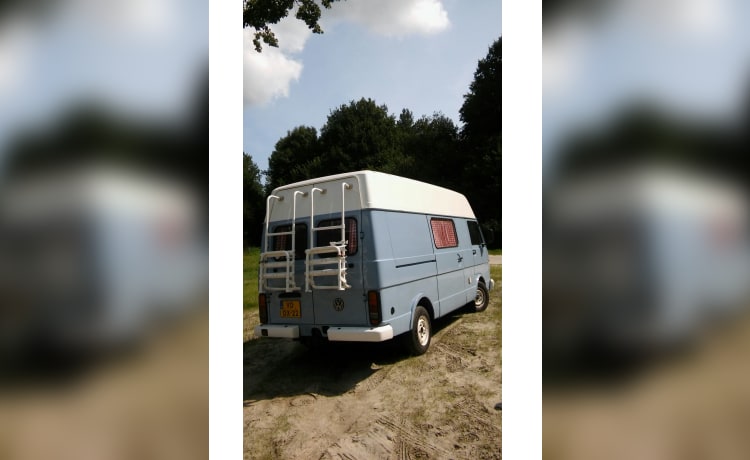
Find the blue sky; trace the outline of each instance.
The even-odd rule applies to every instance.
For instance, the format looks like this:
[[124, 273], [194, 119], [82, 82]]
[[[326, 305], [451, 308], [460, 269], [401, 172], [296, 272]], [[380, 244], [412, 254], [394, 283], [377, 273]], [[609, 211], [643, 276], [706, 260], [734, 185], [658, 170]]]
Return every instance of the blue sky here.
[[554, 164], [556, 149], [572, 129], [597, 129], [622, 108], [635, 101], [648, 101], [679, 117], [703, 120], [720, 120], [730, 123], [738, 119], [750, 85], [750, 30], [747, 26], [747, 19], [750, 15], [750, 3], [743, 0], [667, 0], [655, 1], [621, 0], [611, 4], [599, 16], [570, 15], [545, 24], [543, 71], [543, 126], [545, 169]]
[[208, 65], [208, 3], [204, 0], [134, 0], [126, 2], [115, 0], [60, 0], [44, 14], [25, 11], [12, 11], [0, 17], [0, 161], [8, 144], [17, 132], [58, 122], [70, 107], [84, 100], [95, 100], [110, 107], [113, 111], [135, 115], [145, 120], [170, 120], [186, 113], [192, 103], [197, 85], [204, 81]]
[[[246, 37], [243, 136], [243, 150], [251, 154], [262, 170], [267, 168], [268, 160], [276, 142], [295, 126], [303, 125], [321, 128], [331, 110], [350, 101], [365, 97], [387, 106], [390, 113], [397, 115], [404, 108], [410, 109], [416, 117], [441, 112], [460, 124], [458, 113], [476, 68], [478, 60], [486, 56], [490, 45], [501, 35], [502, 5], [500, 0], [465, 1], [453, 0], [390, 0], [367, 3], [363, 0], [348, 0], [335, 4], [331, 10], [324, 10], [322, 24], [325, 34], [307, 36], [301, 28], [288, 25], [279, 34], [280, 50], [264, 48], [263, 55], [270, 53], [274, 56], [257, 56]], [[288, 78], [288, 86], [280, 89], [272, 96], [267, 94], [268, 88], [281, 82]], [[269, 61], [268, 68], [254, 64], [256, 60]], [[377, 11], [371, 9], [373, 4], [379, 6]]]

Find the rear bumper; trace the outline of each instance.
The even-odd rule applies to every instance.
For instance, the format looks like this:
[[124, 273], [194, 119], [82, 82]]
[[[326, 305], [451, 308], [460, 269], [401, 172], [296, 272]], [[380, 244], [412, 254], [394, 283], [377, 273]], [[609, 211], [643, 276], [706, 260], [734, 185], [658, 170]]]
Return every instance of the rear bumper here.
[[299, 338], [299, 326], [293, 325], [259, 325], [254, 328], [254, 333], [256, 337], [262, 337], [281, 338], [294, 339]]
[[372, 342], [382, 342], [393, 338], [393, 330], [390, 324], [374, 328], [360, 327], [330, 327], [327, 332], [328, 340], [333, 341]]
[[[392, 339], [394, 337], [392, 326], [388, 325], [377, 327], [331, 327], [327, 329], [327, 337], [329, 341], [366, 342], [380, 342]], [[259, 337], [295, 339], [300, 338], [300, 327], [296, 325], [259, 325], [254, 327], [254, 336]]]
[[495, 283], [494, 279], [490, 279], [490, 283], [489, 288], [490, 291], [494, 289]]

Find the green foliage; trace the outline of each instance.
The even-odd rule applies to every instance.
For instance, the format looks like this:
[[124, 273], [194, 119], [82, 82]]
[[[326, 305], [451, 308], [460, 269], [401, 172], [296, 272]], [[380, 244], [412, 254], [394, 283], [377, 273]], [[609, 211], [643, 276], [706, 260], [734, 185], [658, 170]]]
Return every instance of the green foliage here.
[[251, 27], [256, 30], [253, 41], [256, 51], [261, 52], [262, 48], [261, 41], [269, 46], [278, 47], [278, 40], [270, 28], [270, 24], [275, 24], [288, 15], [297, 6], [295, 17], [305, 23], [313, 33], [322, 34], [323, 30], [318, 23], [322, 12], [320, 6], [329, 9], [335, 0], [321, 0], [320, 5], [314, 0], [244, 0], [243, 23], [244, 28]]
[[244, 242], [245, 246], [258, 244], [261, 236], [261, 226], [264, 218], [265, 208], [265, 194], [260, 180], [261, 172], [258, 166], [254, 162], [250, 154], [243, 153], [243, 224]]
[[451, 119], [440, 113], [435, 113], [430, 117], [424, 116], [417, 120], [412, 127], [410, 135], [406, 139], [405, 153], [413, 159], [414, 167], [412, 171], [403, 171], [404, 175], [427, 182], [460, 191], [465, 188], [461, 181], [461, 172], [464, 166], [465, 159], [462, 154], [458, 136], [459, 132], [458, 128]]
[[341, 106], [330, 113], [326, 123], [321, 130], [320, 142], [323, 154], [321, 166], [327, 174], [331, 174], [363, 169], [388, 170], [388, 166], [401, 152], [396, 127], [395, 117], [389, 115], [386, 105], [378, 106], [372, 99], [363, 99]]
[[466, 161], [462, 180], [464, 184], [482, 184], [482, 187], [469, 187], [464, 191], [475, 210], [479, 220], [483, 222], [486, 233], [494, 232], [495, 240], [494, 245], [500, 248], [501, 222], [501, 211], [502, 101], [502, 38], [498, 38], [490, 47], [487, 56], [479, 61], [474, 77], [459, 113], [461, 120], [464, 124], [461, 131], [462, 149]]
[[250, 247], [243, 250], [243, 310], [250, 310], [258, 308], [258, 290], [260, 248], [256, 247]]
[[274, 151], [269, 158], [269, 168], [266, 172], [266, 193], [270, 193], [275, 188], [282, 185], [314, 177], [319, 170], [319, 159], [320, 147], [316, 129], [312, 127], [299, 126], [290, 131], [276, 143]]
[[500, 136], [502, 119], [502, 42], [500, 38], [492, 44], [486, 57], [480, 60], [474, 75], [474, 79], [470, 85], [469, 92], [464, 97], [464, 102], [459, 112], [461, 120], [464, 124], [462, 135], [473, 144], [483, 148], [486, 143], [494, 138]]

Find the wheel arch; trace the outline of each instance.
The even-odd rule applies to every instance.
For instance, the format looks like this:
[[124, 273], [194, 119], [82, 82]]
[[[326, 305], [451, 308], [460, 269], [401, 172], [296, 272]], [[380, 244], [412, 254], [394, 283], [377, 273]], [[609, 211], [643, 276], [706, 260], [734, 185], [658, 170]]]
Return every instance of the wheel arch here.
[[414, 315], [415, 310], [417, 306], [421, 306], [426, 309], [430, 317], [430, 321], [434, 321], [435, 317], [434, 309], [432, 303], [428, 297], [424, 293], [420, 293], [413, 298], [411, 304], [410, 309], [411, 317], [409, 323], [410, 328], [413, 327]]

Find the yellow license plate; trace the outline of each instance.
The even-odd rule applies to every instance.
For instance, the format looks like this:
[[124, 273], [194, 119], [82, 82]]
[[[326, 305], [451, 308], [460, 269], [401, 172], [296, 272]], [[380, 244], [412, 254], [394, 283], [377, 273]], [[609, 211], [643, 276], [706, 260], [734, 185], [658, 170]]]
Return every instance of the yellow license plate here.
[[282, 300], [281, 305], [281, 309], [280, 314], [281, 318], [301, 318], [301, 309], [299, 300]]

